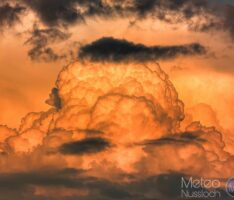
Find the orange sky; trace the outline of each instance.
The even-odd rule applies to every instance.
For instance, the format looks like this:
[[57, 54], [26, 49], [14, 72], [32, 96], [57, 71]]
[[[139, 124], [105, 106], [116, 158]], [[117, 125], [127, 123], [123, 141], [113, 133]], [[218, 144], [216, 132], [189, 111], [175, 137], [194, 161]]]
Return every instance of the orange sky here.
[[[87, 1], [7, 0], [0, 4], [0, 163], [0, 194], [8, 200], [20, 199], [83, 199], [87, 200], [96, 198], [110, 200], [119, 198], [128, 200], [159, 199], [172, 192], [177, 186], [174, 182], [182, 177], [203, 177], [223, 181], [220, 189], [224, 189], [224, 180], [233, 176], [234, 155], [233, 151], [234, 137], [233, 115], [234, 111], [234, 32], [231, 28], [234, 5], [215, 4], [207, 5], [202, 1], [197, 3], [186, 1], [147, 1], [123, 0], [121, 6], [113, 0]], [[113, 5], [113, 13], [103, 13], [102, 7], [97, 2], [103, 2], [107, 10]], [[80, 53], [88, 46], [88, 57], [82, 57]], [[219, 12], [210, 8], [220, 8]], [[120, 8], [127, 13], [122, 15]], [[14, 13], [9, 15], [9, 9]], [[145, 16], [144, 9], [148, 12]]]

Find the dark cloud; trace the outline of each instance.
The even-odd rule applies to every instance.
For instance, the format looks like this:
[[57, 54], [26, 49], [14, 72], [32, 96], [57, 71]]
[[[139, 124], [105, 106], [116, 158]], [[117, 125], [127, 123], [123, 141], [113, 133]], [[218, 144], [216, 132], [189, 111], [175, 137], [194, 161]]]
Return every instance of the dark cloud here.
[[[0, 174], [0, 187], [1, 195], [0, 199], [9, 200], [22, 198], [23, 199], [37, 200], [42, 199], [55, 200], [59, 199], [68, 200], [74, 200], [78, 199], [83, 200], [114, 200], [118, 199], [129, 200], [161, 200], [159, 199], [170, 200], [174, 199], [181, 200], [181, 182], [182, 176], [186, 182], [190, 176], [173, 172], [166, 174], [161, 174], [147, 177], [129, 182], [119, 183], [104, 179], [87, 176], [84, 172], [73, 169], [64, 169], [62, 170], [42, 170], [30, 172], [21, 172], [9, 174]], [[35, 193], [35, 189], [37, 186], [49, 189], [63, 187], [67, 189], [72, 188], [77, 190], [81, 189], [85, 189], [89, 191], [86, 195], [73, 194], [73, 195], [61, 197], [62, 196], [46, 196], [46, 194], [40, 195]], [[189, 193], [197, 191], [198, 192], [202, 190], [207, 192], [207, 190], [201, 187], [196, 188], [188, 188]], [[217, 189], [221, 194], [223, 199], [231, 199], [221, 188]], [[198, 198], [202, 200], [208, 198]]]
[[185, 55], [196, 55], [205, 54], [205, 48], [201, 45], [197, 43], [185, 45], [169, 46], [146, 46], [142, 44], [136, 44], [132, 42], [125, 40], [116, 39], [109, 37], [105, 37], [86, 45], [81, 47], [78, 57], [81, 59], [88, 59], [94, 61], [100, 61], [121, 62], [136, 61], [140, 62], [157, 60], [168, 59], [172, 59], [178, 56]]
[[7, 174], [0, 174], [0, 191], [4, 192], [0, 194], [7, 200], [6, 191], [11, 190], [18, 191], [18, 193], [28, 193], [33, 196], [35, 195], [30, 190], [26, 189], [33, 186], [54, 187], [62, 186], [66, 188], [73, 188], [80, 189], [85, 188], [91, 190], [91, 191], [86, 198], [82, 195], [83, 196], [76, 196], [76, 198], [86, 199], [91, 199], [95, 196], [97, 197], [95, 199], [125, 199], [151, 199], [150, 196], [154, 199], [161, 194], [161, 195], [173, 198], [179, 195], [180, 184], [182, 174], [164, 174], [157, 176], [147, 177], [141, 180], [134, 181], [131, 183], [127, 183], [123, 184], [113, 183], [107, 180], [86, 176], [84, 172], [73, 169], [65, 169], [61, 170], [42, 170], [30, 172], [22, 172]]
[[234, 5], [228, 5], [224, 8], [227, 8], [224, 10], [226, 10], [225, 14], [224, 23], [224, 27], [230, 32], [233, 39], [234, 39]]
[[81, 171], [74, 169], [66, 168], [68, 169], [58, 170], [49, 170], [47, 169], [38, 171], [26, 172], [10, 173], [12, 174], [4, 173], [6, 174], [2, 173], [0, 175], [0, 188], [16, 189], [20, 189], [31, 185], [35, 185], [40, 186], [38, 185], [49, 186], [55, 186], [64, 185], [72, 187], [74, 184], [73, 182], [69, 181], [68, 180], [79, 173], [81, 173]]
[[62, 187], [68, 189], [70, 188], [78, 190], [81, 189], [86, 189], [89, 191], [87, 195], [75, 195], [66, 197], [54, 196], [49, 196], [48, 199], [76, 199], [78, 198], [84, 200], [98, 199], [102, 200], [123, 199], [127, 199], [131, 196], [129, 192], [121, 185], [117, 183], [113, 183], [107, 180], [93, 177], [87, 176], [84, 171], [80, 171], [75, 169], [69, 169], [57, 170], [59, 169], [50, 170], [40, 170], [36, 171], [22, 172], [7, 174], [0, 174], [0, 187], [1, 195], [0, 199], [8, 200], [9, 199], [16, 199], [20, 196], [25, 197], [22, 199], [47, 199], [45, 195], [39, 197], [38, 194], [35, 194], [35, 187], [41, 187], [49, 189], [49, 190], [55, 187]]
[[[138, 14], [138, 16], [145, 17], [150, 16], [148, 15], [153, 15], [163, 20], [170, 21], [186, 19], [190, 19], [194, 16], [202, 13], [202, 9], [207, 6], [207, 1], [205, 0], [195, 0], [197, 1], [189, 0], [149, 0], [143, 1], [137, 0], [133, 0], [132, 9], [134, 12]], [[176, 15], [178, 14], [180, 15], [179, 19], [178, 17], [168, 18], [168, 14]]]
[[[122, 0], [116, 1], [112, 0], [108, 1], [100, 0], [42, 0], [21, 0], [24, 4], [33, 10], [39, 17], [43, 23], [49, 26], [67, 26], [76, 23], [81, 23], [85, 22], [87, 18], [94, 17], [110, 18], [119, 17], [135, 17], [137, 21], [147, 17], [153, 17], [169, 23], [181, 23], [179, 22], [187, 23], [190, 29], [194, 30], [205, 31], [212, 29], [223, 29], [229, 31], [233, 36], [233, 29], [228, 25], [232, 19], [232, 13], [230, 16], [230, 9], [232, 6], [229, 0], [224, 3], [220, 1], [202, 0], [129, 0]], [[198, 21], [191, 20], [195, 17], [202, 18], [202, 20], [196, 20]], [[225, 9], [227, 4], [228, 9]]]
[[31, 9], [35, 11], [44, 23], [50, 26], [63, 25], [67, 25], [72, 24], [76, 22], [84, 22], [85, 18], [85, 17], [89, 16], [100, 15], [104, 15], [106, 13], [112, 14], [110, 13], [112, 12], [108, 11], [108, 6], [101, 0], [49, 0], [51, 1], [45, 0], [23, 0]]
[[185, 132], [177, 135], [173, 135], [169, 136], [154, 140], [148, 140], [141, 144], [144, 145], [156, 145], [173, 144], [182, 144], [197, 143], [201, 143], [206, 142], [206, 140], [202, 138], [198, 138], [201, 136], [200, 132], [196, 132], [197, 131], [193, 132]]
[[[123, 17], [135, 17], [136, 20], [140, 20], [147, 17], [153, 17], [169, 23], [187, 23], [190, 29], [198, 31], [207, 31], [211, 29], [222, 29], [229, 32], [233, 38], [233, 4], [229, 1], [223, 2], [219, 1], [201, 0], [143, 0], [145, 1], [137, 0], [121, 0], [117, 1], [111, 0], [110, 1], [98, 0], [23, 0], [18, 1], [23, 5], [17, 4], [13, 5], [7, 2], [0, 4], [0, 25], [6, 24], [8, 25], [12, 25], [20, 19], [20, 15], [26, 8], [30, 9], [37, 14], [40, 20], [46, 25], [50, 27], [57, 26], [67, 26], [72, 24], [85, 22], [87, 18], [96, 17], [106, 18]], [[50, 55], [55, 58], [50, 48], [46, 50], [42, 51]], [[191, 19], [195, 17], [203, 19], [195, 21]]]
[[78, 19], [83, 18], [78, 13], [74, 6], [74, 0], [49, 0], [51, 1], [43, 0], [39, 0], [41, 1], [35, 0], [24, 0], [25, 3], [34, 10], [45, 24], [52, 25], [56, 25], [60, 22], [70, 23], [74, 22]]
[[[145, 0], [147, 1], [134, 0], [133, 7], [134, 13], [137, 13], [137, 16], [141, 18], [149, 16], [153, 16], [160, 20], [170, 23], [179, 23], [181, 22], [187, 24], [190, 30], [197, 31], [206, 32], [212, 30], [223, 30], [229, 32], [230, 36], [234, 39], [233, 20], [233, 16], [234, 14], [232, 1], [225, 1], [203, 0]], [[193, 20], [195, 16], [197, 18], [201, 20]]]
[[41, 29], [36, 25], [34, 25], [33, 30], [31, 33], [31, 37], [24, 43], [32, 46], [28, 53], [29, 57], [33, 60], [40, 60], [49, 62], [50, 61], [55, 61], [61, 59], [65, 57], [65, 55], [61, 55], [54, 52], [54, 51], [49, 45], [67, 40], [70, 36], [70, 34], [62, 31], [56, 28], [53, 28]]
[[18, 197], [27, 197], [27, 199], [47, 199], [46, 196], [39, 196], [35, 194], [33, 188], [38, 186], [47, 188], [56, 187], [60, 187], [80, 189], [88, 189], [90, 192], [86, 195], [76, 195], [68, 197], [50, 197], [50, 199], [77, 199], [88, 200], [95, 199], [110, 200], [117, 199], [130, 200], [134, 199], [137, 200], [141, 200], [158, 199], [157, 197], [163, 196], [164, 199], [175, 198], [179, 196], [180, 181], [182, 175], [178, 174], [169, 174], [154, 176], [130, 183], [120, 184], [111, 182], [107, 180], [90, 177], [79, 174], [76, 170], [68, 169], [63, 170], [56, 170], [52, 171], [48, 170], [44, 170], [32, 172], [23, 172], [8, 174], [0, 174], [0, 184], [1, 198], [6, 200]]
[[[225, 4], [217, 1], [203, 0], [129, 0], [110, 1], [98, 0], [19, 0], [17, 5], [13, 0], [4, 0], [0, 5], [0, 30], [2, 26], [11, 26], [20, 20], [21, 15], [26, 9], [31, 10], [38, 15], [38, 19], [48, 28], [42, 29], [35, 26], [31, 34], [33, 34], [26, 43], [32, 46], [28, 53], [29, 56], [32, 60], [49, 62], [64, 59], [70, 59], [75, 60], [74, 54], [76, 54], [74, 48], [65, 53], [59, 53], [55, 51], [51, 44], [67, 40], [70, 36], [68, 33], [61, 31], [61, 27], [65, 27], [79, 23], [83, 23], [88, 19], [92, 19], [97, 17], [107, 19], [113, 19], [119, 17], [133, 17], [135, 22], [147, 18], [147, 17], [157, 19], [169, 23], [183, 23], [187, 24], [189, 29], [194, 31], [225, 30], [234, 38], [233, 21], [233, 6], [228, 0]], [[195, 43], [195, 46], [180, 47], [180, 46], [169, 49], [158, 47], [159, 53], [164, 54], [166, 58], [171, 58], [177, 54], [188, 54], [198, 52], [194, 49], [202, 47]], [[148, 48], [147, 59], [144, 54], [139, 60], [157, 59], [153, 51]], [[194, 16], [202, 20], [193, 20]], [[112, 57], [118, 61], [120, 53], [117, 57]], [[164, 57], [159, 55], [160, 59]]]
[[79, 129], [79, 131], [82, 131], [88, 135], [99, 135], [105, 133], [103, 131], [95, 129]]
[[37, 60], [37, 61], [41, 60], [47, 62], [56, 61], [63, 58], [63, 56], [61, 56], [54, 52], [54, 50], [50, 47], [43, 47], [43, 48], [38, 46], [32, 49], [28, 52], [29, 57], [33, 60]]
[[58, 108], [58, 110], [62, 108], [62, 104], [61, 99], [59, 95], [59, 91], [58, 88], [53, 88], [50, 94], [50, 96], [48, 100], [46, 100], [46, 103], [49, 105], [54, 106], [57, 110]]
[[102, 138], [88, 138], [79, 141], [67, 143], [62, 145], [60, 148], [60, 152], [64, 154], [74, 154], [78, 155], [87, 154], [97, 153], [105, 150], [110, 147], [110, 143], [106, 140]]
[[166, 19], [166, 14], [173, 14], [180, 13], [181, 17], [186, 18], [190, 18], [197, 14], [201, 13], [204, 7], [207, 7], [207, 0], [195, 0], [197, 1], [189, 0], [143, 0], [145, 1], [137, 0], [124, 0], [116, 1], [112, 0], [108, 1], [100, 0], [49, 0], [51, 1], [43, 0], [23, 0], [31, 9], [35, 11], [44, 23], [51, 26], [58, 25], [67, 25], [72, 24], [76, 22], [84, 22], [86, 18], [96, 16], [102, 17], [119, 16], [127, 16], [134, 15], [139, 18], [146, 17], [150, 15], [153, 15], [161, 19]]
[[25, 11], [25, 7], [22, 6], [18, 4], [14, 5], [12, 5], [7, 2], [4, 3], [4, 0], [2, 4], [0, 1], [0, 31], [2, 26], [7, 26], [9, 27], [14, 25], [15, 23], [20, 21], [20, 15]]

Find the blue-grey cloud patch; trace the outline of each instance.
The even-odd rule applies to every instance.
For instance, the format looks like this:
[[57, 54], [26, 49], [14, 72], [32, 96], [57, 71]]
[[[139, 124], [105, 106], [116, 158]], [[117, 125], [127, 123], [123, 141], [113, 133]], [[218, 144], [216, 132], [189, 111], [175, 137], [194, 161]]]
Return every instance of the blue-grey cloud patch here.
[[151, 140], [144, 141], [141, 145], [145, 145], [146, 146], [150, 145], [154, 146], [168, 144], [186, 144], [184, 145], [191, 143], [201, 143], [208, 142], [205, 139], [201, 138], [200, 132], [193, 131], [195, 132], [184, 132], [180, 134], [176, 135], [168, 135], [167, 137], [163, 137], [159, 139]]
[[105, 139], [98, 137], [94, 137], [96, 138], [88, 138], [81, 140], [73, 142], [63, 144], [59, 149], [59, 151], [63, 154], [79, 155], [86, 154], [92, 154], [104, 151], [110, 148], [111, 144]]

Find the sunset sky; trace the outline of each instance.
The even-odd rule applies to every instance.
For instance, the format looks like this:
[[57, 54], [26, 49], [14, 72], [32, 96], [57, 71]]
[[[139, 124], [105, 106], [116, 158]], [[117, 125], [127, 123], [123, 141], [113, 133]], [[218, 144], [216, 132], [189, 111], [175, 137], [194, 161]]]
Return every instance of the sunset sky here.
[[[108, 200], [117, 199], [151, 200], [156, 199], [181, 199], [172, 188], [180, 187], [180, 176], [187, 176], [226, 179], [234, 176], [234, 89], [234, 0], [75, 0], [0, 0], [0, 107], [0, 199], [8, 200], [21, 199], [83, 200], [96, 199]], [[219, 191], [225, 191], [222, 186]], [[223, 199], [230, 198], [225, 195]]]

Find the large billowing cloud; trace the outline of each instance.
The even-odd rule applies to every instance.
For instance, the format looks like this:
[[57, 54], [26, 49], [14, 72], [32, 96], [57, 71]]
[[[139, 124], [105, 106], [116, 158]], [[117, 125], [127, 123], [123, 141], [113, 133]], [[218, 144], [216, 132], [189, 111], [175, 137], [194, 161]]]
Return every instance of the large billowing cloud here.
[[203, 46], [197, 43], [185, 45], [169, 46], [146, 46], [142, 44], [136, 44], [132, 42], [125, 40], [116, 39], [111, 37], [105, 37], [93, 42], [90, 44], [85, 45], [81, 47], [79, 53], [78, 58], [83, 59], [87, 59], [93, 61], [98, 61], [102, 62], [106, 61], [115, 62], [137, 62], [154, 61], [166, 59], [172, 59], [179, 56], [194, 55], [200, 55], [205, 54], [206, 50]]
[[1, 148], [0, 177], [4, 183], [0, 181], [0, 188], [6, 198], [11, 199], [17, 194], [8, 192], [12, 188], [20, 195], [26, 196], [30, 199], [58, 199], [58, 195], [66, 199], [91, 199], [95, 198], [102, 199], [114, 199], [118, 198], [129, 199], [169, 199], [178, 198], [178, 182], [182, 176], [189, 176], [225, 179], [233, 175], [234, 156], [224, 150], [225, 144], [222, 138], [222, 134], [213, 127], [206, 127], [198, 122], [192, 122], [183, 129], [179, 126], [184, 118], [183, 103], [179, 100], [178, 95], [173, 85], [157, 63], [138, 64], [134, 63], [123, 64], [97, 63], [91, 63], [86, 61], [71, 64], [60, 72], [56, 84], [47, 102], [54, 107], [46, 112], [36, 113], [30, 113], [24, 118], [18, 130], [13, 130], [2, 125], [1, 129], [0, 148]]

